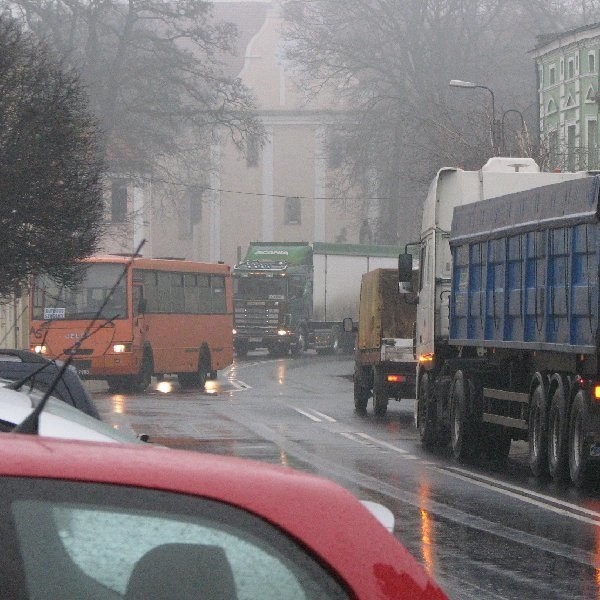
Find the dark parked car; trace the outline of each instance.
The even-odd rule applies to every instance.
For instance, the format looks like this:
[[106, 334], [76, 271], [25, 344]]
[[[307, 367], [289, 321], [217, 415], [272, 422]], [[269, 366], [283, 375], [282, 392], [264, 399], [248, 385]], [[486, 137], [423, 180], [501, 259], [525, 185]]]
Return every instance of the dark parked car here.
[[[27, 350], [13, 349], [0, 349], [0, 378], [7, 379], [15, 382], [30, 378], [23, 382], [23, 387], [32, 387], [46, 391], [58, 375], [63, 364], [62, 361], [51, 361], [38, 354]], [[75, 368], [70, 365], [57, 383], [52, 395], [57, 397], [85, 413], [95, 418], [100, 419], [97, 409], [79, 377]]]

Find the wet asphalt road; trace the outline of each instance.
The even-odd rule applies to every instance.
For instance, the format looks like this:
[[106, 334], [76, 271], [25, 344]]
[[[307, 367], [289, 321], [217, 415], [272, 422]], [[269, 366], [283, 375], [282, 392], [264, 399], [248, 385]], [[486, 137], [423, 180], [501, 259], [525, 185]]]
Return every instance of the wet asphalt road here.
[[154, 383], [145, 394], [110, 395], [101, 382], [89, 382], [93, 397], [103, 418], [116, 427], [149, 434], [151, 441], [173, 447], [245, 457], [289, 466], [333, 479], [362, 499], [377, 500], [392, 510], [396, 519], [395, 535], [426, 568], [453, 599], [556, 599], [600, 599], [600, 488], [581, 491], [532, 478], [526, 464], [526, 444], [513, 441], [509, 464], [499, 472], [487, 463], [465, 466], [455, 463], [446, 449], [432, 453], [421, 449], [413, 422], [414, 400], [391, 401], [385, 418], [374, 418], [371, 405], [366, 418], [354, 414], [351, 374], [353, 366], [351, 358], [318, 356], [309, 353], [299, 358], [272, 359], [265, 355], [250, 355], [220, 374], [218, 380], [208, 382], [204, 393], [179, 389], [176, 379]]

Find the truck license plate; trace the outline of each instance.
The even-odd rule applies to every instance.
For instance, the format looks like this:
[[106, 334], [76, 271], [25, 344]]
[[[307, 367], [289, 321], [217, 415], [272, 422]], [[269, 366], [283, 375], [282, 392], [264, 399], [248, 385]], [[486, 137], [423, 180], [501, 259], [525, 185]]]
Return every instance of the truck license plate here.
[[256, 343], [258, 343], [262, 342], [262, 338], [260, 337], [250, 337], [249, 340], [249, 342]]

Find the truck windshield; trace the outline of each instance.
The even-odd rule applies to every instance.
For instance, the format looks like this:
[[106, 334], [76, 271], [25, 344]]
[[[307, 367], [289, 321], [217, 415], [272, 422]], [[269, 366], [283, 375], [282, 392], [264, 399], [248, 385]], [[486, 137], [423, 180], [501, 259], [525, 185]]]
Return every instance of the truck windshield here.
[[[92, 264], [85, 271], [83, 279], [77, 286], [70, 288], [62, 286], [48, 276], [37, 276], [34, 283], [33, 312], [33, 318], [43, 320], [66, 319], [89, 319], [94, 317], [108, 296], [111, 289], [121, 274], [124, 267], [117, 264]], [[127, 298], [124, 277], [107, 302], [99, 316], [100, 319], [121, 318], [127, 318]]]
[[261, 277], [238, 277], [234, 278], [234, 295], [239, 298], [244, 299], [259, 299], [282, 300], [287, 296], [287, 279], [283, 278], [274, 278], [259, 276]]

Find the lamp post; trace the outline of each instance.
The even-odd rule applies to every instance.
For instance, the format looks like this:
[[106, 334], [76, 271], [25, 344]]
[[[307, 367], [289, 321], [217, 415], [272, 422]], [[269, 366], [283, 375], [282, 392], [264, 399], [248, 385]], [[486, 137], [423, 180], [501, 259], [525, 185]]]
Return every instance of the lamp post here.
[[526, 128], [525, 121], [523, 115], [520, 110], [514, 109], [508, 109], [503, 112], [501, 120], [501, 139], [502, 151], [503, 155], [506, 155], [505, 128], [504, 130], [505, 122], [505, 116], [509, 113], [515, 113], [519, 115], [521, 122], [521, 133], [526, 133]]
[[487, 90], [491, 96], [491, 101], [492, 115], [490, 131], [491, 131], [491, 139], [494, 155], [498, 155], [498, 148], [496, 140], [496, 129], [495, 106], [495, 98], [492, 89], [487, 86], [467, 81], [453, 79], [449, 83], [450, 87], [471, 88], [479, 88]]

